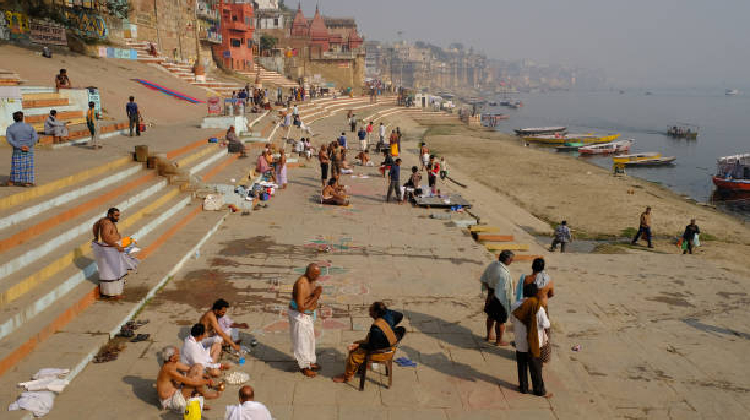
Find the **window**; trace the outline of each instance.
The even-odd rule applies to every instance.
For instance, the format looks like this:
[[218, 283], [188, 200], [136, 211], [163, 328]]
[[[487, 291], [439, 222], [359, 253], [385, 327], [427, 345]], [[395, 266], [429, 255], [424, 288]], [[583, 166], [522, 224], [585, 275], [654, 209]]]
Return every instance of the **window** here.
[[250, 26], [251, 26], [251, 22], [250, 17], [245, 17], [245, 25]]
[[238, 21], [238, 19], [237, 15], [232, 15], [232, 21]]
[[274, 18], [274, 27], [278, 27], [279, 25], [279, 20], [278, 18]]
[[240, 40], [235, 38], [231, 38], [230, 41], [230, 45], [233, 47], [239, 47], [241, 46], [241, 42]]

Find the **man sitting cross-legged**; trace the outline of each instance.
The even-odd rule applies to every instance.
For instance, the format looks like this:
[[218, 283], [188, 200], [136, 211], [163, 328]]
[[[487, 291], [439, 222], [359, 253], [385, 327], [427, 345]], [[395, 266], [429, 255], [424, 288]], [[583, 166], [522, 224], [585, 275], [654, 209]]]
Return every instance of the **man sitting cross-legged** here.
[[369, 313], [374, 320], [369, 333], [365, 340], [355, 342], [348, 347], [349, 353], [344, 374], [334, 377], [333, 381], [337, 383], [346, 383], [350, 381], [364, 361], [365, 357], [367, 351], [381, 350], [395, 346], [405, 333], [405, 329], [400, 326], [392, 328], [391, 323], [397, 324], [403, 317], [401, 314], [394, 311], [389, 311], [383, 302], [375, 302], [370, 306]]
[[[232, 340], [238, 339], [238, 332], [234, 331], [235, 338], [231, 338], [232, 332], [229, 328], [225, 328], [220, 322], [225, 316], [229, 303], [223, 299], [219, 298], [212, 306], [212, 309], [202, 315], [199, 322], [204, 325], [207, 337], [201, 343], [204, 347], [209, 348], [213, 346], [216, 341], [224, 345], [232, 347], [236, 351], [240, 351], [239, 345]], [[245, 326], [245, 323], [240, 325]], [[240, 324], [234, 324], [239, 326]]]
[[[213, 385], [212, 380], [204, 378], [202, 373], [203, 367], [199, 364], [189, 366], [180, 362], [180, 351], [174, 346], [167, 346], [162, 350], [163, 364], [158, 374], [156, 387], [158, 396], [162, 409], [169, 410], [179, 413], [184, 413], [186, 406], [186, 399], [190, 397], [195, 390], [207, 399], [214, 399], [219, 397], [220, 393], [207, 391], [205, 385]], [[210, 408], [204, 405], [204, 409]]]
[[205, 347], [201, 344], [206, 337], [205, 325], [199, 323], [192, 326], [189, 336], [185, 340], [182, 348], [180, 362], [189, 366], [201, 365], [202, 369], [206, 369], [207, 373], [215, 377], [219, 376], [221, 370], [228, 370], [231, 366], [225, 363], [223, 364], [218, 362], [222, 349], [221, 340], [215, 341], [214, 339], [210, 347]]

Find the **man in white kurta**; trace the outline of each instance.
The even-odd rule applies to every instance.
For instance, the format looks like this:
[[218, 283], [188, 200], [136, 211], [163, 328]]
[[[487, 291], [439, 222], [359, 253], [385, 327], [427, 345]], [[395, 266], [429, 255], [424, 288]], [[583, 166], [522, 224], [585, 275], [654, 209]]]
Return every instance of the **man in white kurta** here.
[[315, 348], [314, 313], [323, 288], [314, 284], [320, 275], [320, 269], [315, 263], [308, 265], [304, 275], [299, 277], [293, 287], [293, 297], [289, 304], [288, 315], [293, 354], [302, 373], [306, 376], [312, 378], [316, 376], [315, 371], [319, 370], [320, 366], [316, 362]]
[[245, 385], [239, 389], [239, 398], [240, 404], [238, 405], [227, 406], [226, 409], [224, 419], [227, 420], [272, 420], [271, 414], [264, 404], [254, 401], [254, 390], [250, 385]]
[[68, 130], [65, 122], [57, 120], [55, 110], [51, 110], [50, 114], [44, 124], [44, 133], [47, 135], [51, 135], [58, 138], [64, 137], [68, 135]]
[[221, 342], [216, 342], [209, 348], [204, 347], [201, 342], [206, 336], [205, 326], [199, 323], [192, 326], [189, 336], [185, 338], [183, 345], [180, 351], [180, 362], [191, 367], [199, 365], [213, 376], [218, 376], [221, 370], [225, 370], [229, 368], [229, 364], [223, 364], [218, 362], [218, 358], [222, 351]]

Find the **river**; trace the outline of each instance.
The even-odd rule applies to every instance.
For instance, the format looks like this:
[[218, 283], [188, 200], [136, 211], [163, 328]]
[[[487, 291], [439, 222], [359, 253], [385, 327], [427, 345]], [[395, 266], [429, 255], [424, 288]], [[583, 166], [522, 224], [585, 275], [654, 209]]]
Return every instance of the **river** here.
[[[627, 174], [660, 183], [673, 190], [701, 202], [713, 202], [725, 210], [739, 213], [746, 218], [750, 213], [747, 201], [717, 203], [711, 199], [714, 188], [710, 176], [715, 172], [717, 157], [750, 152], [750, 137], [747, 132], [750, 125], [750, 95], [725, 96], [723, 90], [704, 91], [694, 90], [661, 90], [657, 89], [647, 96], [644, 90], [631, 90], [621, 94], [617, 91], [581, 92], [574, 91], [521, 94], [512, 97], [523, 101], [523, 106], [518, 109], [499, 107], [491, 110], [507, 114], [510, 118], [499, 123], [497, 131], [510, 133], [516, 128], [550, 126], [567, 126], [570, 133], [621, 133], [621, 139], [635, 139], [631, 153], [646, 152], [659, 152], [666, 156], [676, 156], [675, 166], [648, 168], [627, 168]], [[687, 123], [699, 126], [698, 140], [675, 139], [664, 134], [669, 126], [678, 123]], [[612, 169], [612, 157], [579, 157], [606, 168]]]

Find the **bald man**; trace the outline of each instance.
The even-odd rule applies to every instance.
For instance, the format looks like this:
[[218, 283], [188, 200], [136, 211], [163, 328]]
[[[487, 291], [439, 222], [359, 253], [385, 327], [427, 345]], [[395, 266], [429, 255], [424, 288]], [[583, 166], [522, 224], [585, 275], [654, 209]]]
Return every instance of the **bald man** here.
[[226, 420], [272, 420], [271, 414], [264, 404], [254, 401], [254, 390], [250, 385], [245, 385], [239, 389], [239, 405], [227, 406], [224, 418]]
[[322, 293], [322, 287], [315, 284], [321, 272], [317, 264], [312, 263], [308, 265], [304, 275], [300, 276], [293, 286], [293, 296], [289, 304], [288, 315], [293, 354], [302, 373], [311, 379], [316, 376], [315, 371], [319, 370], [320, 366], [316, 362], [315, 348], [314, 313], [319, 299]]

